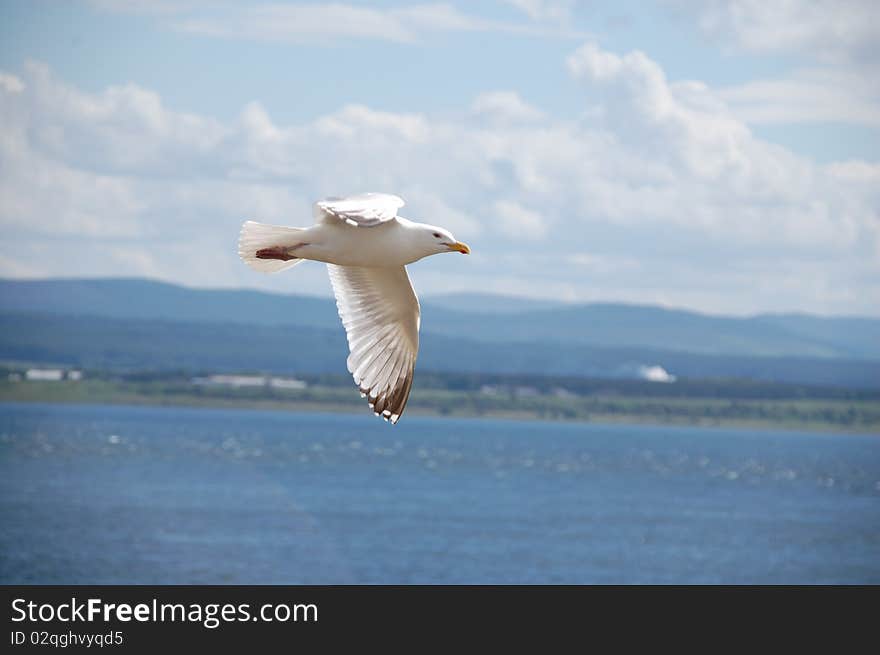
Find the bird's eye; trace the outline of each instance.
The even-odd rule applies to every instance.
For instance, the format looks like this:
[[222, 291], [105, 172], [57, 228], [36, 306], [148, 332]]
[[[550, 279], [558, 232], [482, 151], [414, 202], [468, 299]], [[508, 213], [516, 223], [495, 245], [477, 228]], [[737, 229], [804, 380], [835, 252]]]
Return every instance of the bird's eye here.
[[436, 232], [434, 232], [433, 235], [436, 238], [441, 238], [441, 234]]

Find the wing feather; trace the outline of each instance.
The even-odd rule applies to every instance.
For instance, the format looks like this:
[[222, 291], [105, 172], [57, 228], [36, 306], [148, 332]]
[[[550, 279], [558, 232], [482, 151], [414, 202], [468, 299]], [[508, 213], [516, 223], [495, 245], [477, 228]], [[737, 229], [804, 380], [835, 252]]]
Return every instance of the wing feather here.
[[320, 221], [342, 221], [356, 227], [372, 227], [394, 219], [400, 207], [404, 206], [405, 202], [399, 197], [395, 195], [379, 193], [365, 193], [343, 198], [329, 198], [315, 203], [315, 218]]
[[412, 385], [414, 368], [418, 353], [420, 313], [419, 304], [405, 267], [368, 268], [327, 265], [342, 322], [345, 327], [350, 353], [346, 363], [362, 395], [366, 397], [375, 414], [396, 423], [404, 411]]

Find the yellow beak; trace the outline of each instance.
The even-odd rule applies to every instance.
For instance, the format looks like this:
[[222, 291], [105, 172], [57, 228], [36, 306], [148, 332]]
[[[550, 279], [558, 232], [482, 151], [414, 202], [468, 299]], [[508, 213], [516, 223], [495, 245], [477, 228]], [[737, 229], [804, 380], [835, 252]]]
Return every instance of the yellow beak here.
[[450, 251], [455, 251], [459, 252], [463, 254], [470, 254], [470, 249], [468, 245], [462, 242], [457, 242], [448, 246]]

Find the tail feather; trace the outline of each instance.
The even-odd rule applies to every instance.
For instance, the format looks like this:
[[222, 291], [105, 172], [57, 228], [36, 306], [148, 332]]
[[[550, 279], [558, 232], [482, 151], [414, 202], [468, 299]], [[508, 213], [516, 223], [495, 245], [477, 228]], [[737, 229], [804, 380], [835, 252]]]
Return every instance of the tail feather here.
[[272, 273], [282, 271], [304, 261], [300, 258], [296, 258], [286, 261], [275, 259], [262, 259], [257, 257], [257, 252], [261, 250], [296, 244], [298, 239], [298, 233], [302, 232], [304, 228], [286, 227], [247, 221], [242, 226], [238, 243], [238, 253], [241, 259], [252, 269], [266, 273]]

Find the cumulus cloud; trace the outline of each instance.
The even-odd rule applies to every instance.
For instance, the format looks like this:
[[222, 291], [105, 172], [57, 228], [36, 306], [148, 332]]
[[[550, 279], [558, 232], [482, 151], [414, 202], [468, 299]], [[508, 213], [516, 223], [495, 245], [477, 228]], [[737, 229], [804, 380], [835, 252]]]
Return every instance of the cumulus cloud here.
[[643, 52], [613, 53], [589, 43], [570, 55], [567, 66], [583, 88], [585, 113], [578, 120], [554, 120], [510, 93], [479, 96], [460, 118], [380, 111], [358, 104], [294, 125], [280, 125], [262, 103], [251, 102], [229, 122], [168, 109], [156, 93], [131, 83], [91, 94], [66, 83], [35, 62], [0, 77], [0, 101], [0, 219], [7, 236], [0, 247], [0, 275], [147, 275], [203, 286], [263, 285], [288, 291], [327, 292], [326, 275], [315, 265], [284, 277], [255, 277], [237, 262], [234, 245], [240, 221], [246, 218], [295, 225], [311, 222], [311, 200], [328, 195], [369, 190], [392, 191], [407, 199], [404, 216], [449, 227], [475, 250], [464, 271], [437, 257], [415, 267], [414, 276], [425, 293], [471, 289], [476, 278], [484, 290], [579, 300], [621, 300], [691, 306], [708, 311], [787, 309], [875, 313], [880, 286], [878, 170], [874, 164], [854, 160], [821, 166], [755, 137], [715, 91], [698, 82], [668, 80], [662, 68]]
[[497, 91], [480, 94], [473, 102], [471, 108], [473, 114], [480, 117], [487, 117], [492, 120], [498, 121], [521, 122], [529, 122], [539, 120], [546, 116], [542, 111], [524, 101], [517, 93], [510, 91]]
[[662, 165], [672, 181], [665, 184], [662, 175], [656, 180], [644, 180], [630, 195], [646, 201], [640, 210], [632, 206], [631, 212], [649, 213], [658, 218], [756, 245], [779, 241], [790, 247], [818, 247], [845, 249], [865, 238], [877, 248], [878, 233], [874, 210], [867, 202], [855, 216], [845, 190], [814, 164], [755, 137], [744, 123], [735, 117], [713, 91], [699, 82], [669, 82], [658, 64], [639, 51], [620, 56], [587, 43], [567, 60], [572, 73], [583, 80], [605, 111], [600, 114], [602, 123], [620, 143]]

